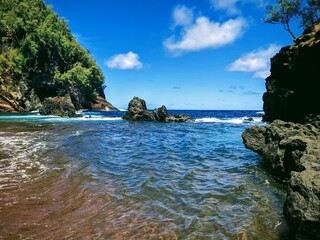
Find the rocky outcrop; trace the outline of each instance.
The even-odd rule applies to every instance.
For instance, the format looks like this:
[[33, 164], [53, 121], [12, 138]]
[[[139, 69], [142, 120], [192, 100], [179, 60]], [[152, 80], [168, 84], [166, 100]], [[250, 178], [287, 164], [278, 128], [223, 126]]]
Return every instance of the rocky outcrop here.
[[[70, 96], [66, 95], [67, 96], [59, 96], [47, 98], [44, 100], [39, 112], [42, 115], [52, 115], [66, 117], [77, 117], [80, 115], [76, 114], [76, 110], [79, 110], [74, 105]], [[102, 97], [98, 97], [96, 102], [94, 103], [90, 109], [110, 111], [117, 110], [114, 106], [109, 103], [104, 99]]]
[[[49, 115], [68, 116], [74, 116], [70, 113], [71, 108], [74, 113], [76, 110], [85, 109], [104, 110], [108, 111], [119, 110], [107, 101], [105, 99], [103, 92], [93, 100], [89, 100], [84, 96], [75, 88], [67, 90], [63, 90], [58, 87], [54, 90], [53, 86], [49, 84], [50, 88], [44, 83], [39, 84], [41, 87], [34, 88], [23, 81], [13, 84], [10, 82], [6, 82], [0, 78], [0, 112], [28, 112], [36, 110], [40, 110], [41, 114]], [[58, 103], [63, 103], [59, 108]], [[47, 90], [51, 88], [51, 91]]]
[[314, 123], [302, 124], [289, 122], [285, 122], [281, 120], [275, 120], [274, 122], [264, 127], [259, 127], [255, 126], [251, 128], [246, 129], [242, 135], [245, 146], [263, 156], [263, 162], [265, 167], [274, 175], [280, 179], [284, 180], [290, 178], [292, 171], [301, 172], [308, 169], [318, 171], [320, 170], [320, 130]]
[[113, 106], [110, 102], [106, 101], [103, 97], [99, 96], [98, 96], [96, 100], [92, 102], [91, 106], [90, 108], [94, 110], [101, 110], [110, 111], [114, 111], [118, 110], [117, 108]]
[[271, 74], [266, 80], [266, 92], [263, 97], [264, 103], [264, 121], [273, 122], [263, 127], [253, 127], [245, 130], [242, 136], [245, 146], [261, 155], [264, 167], [278, 179], [286, 183], [288, 187], [287, 195], [284, 205], [283, 211], [290, 230], [291, 239], [320, 239], [320, 118], [319, 91], [320, 87], [319, 74], [319, 63], [316, 59], [320, 54], [320, 21], [311, 28], [305, 31], [303, 35], [295, 40], [295, 44], [291, 46], [282, 48], [278, 54], [271, 59]]
[[71, 100], [70, 96], [65, 96], [61, 97], [57, 96], [58, 97], [46, 98], [44, 101], [42, 106], [39, 111], [41, 115], [52, 115], [59, 116], [76, 117], [76, 110]]
[[320, 71], [318, 58], [320, 55], [320, 21], [312, 27], [304, 31], [303, 35], [295, 40], [295, 44], [294, 45], [282, 48], [279, 53], [274, 56], [271, 60], [271, 74], [266, 80], [266, 92], [263, 97], [264, 103], [263, 108], [265, 113], [264, 118], [265, 121], [271, 122], [276, 119], [297, 122], [304, 122], [306, 116], [310, 114], [320, 114], [319, 95], [320, 84], [319, 77], [319, 71]]
[[145, 100], [141, 99], [137, 97], [135, 97], [129, 102], [128, 109], [128, 110], [122, 118], [126, 120], [137, 121], [155, 121], [155, 115], [150, 112], [147, 109]]
[[141, 99], [137, 97], [135, 97], [129, 102], [128, 109], [128, 110], [122, 118], [126, 120], [135, 121], [147, 121], [168, 122], [189, 122], [193, 121], [191, 118], [185, 115], [169, 115], [165, 106], [159, 107], [161, 108], [157, 108], [152, 112], [147, 110], [146, 104], [145, 100]]
[[289, 183], [289, 188], [286, 200], [284, 206], [284, 214], [289, 225], [292, 234], [295, 239], [305, 239], [320, 240], [320, 203], [319, 199], [320, 195], [320, 172], [314, 170], [308, 169], [301, 172], [292, 172], [292, 174]]
[[284, 213], [294, 239], [320, 239], [320, 130], [317, 125], [317, 122], [313, 123], [303, 124], [275, 120], [274, 122], [262, 128], [256, 126], [245, 130], [242, 135], [245, 146], [263, 156], [263, 164], [269, 172], [281, 180], [288, 182], [288, 191], [286, 200], [284, 206]]
[[0, 112], [24, 112], [31, 111], [39, 109], [42, 105], [40, 100], [34, 89], [29, 87], [25, 82], [21, 80], [15, 84], [11, 81], [6, 81], [0, 77]]

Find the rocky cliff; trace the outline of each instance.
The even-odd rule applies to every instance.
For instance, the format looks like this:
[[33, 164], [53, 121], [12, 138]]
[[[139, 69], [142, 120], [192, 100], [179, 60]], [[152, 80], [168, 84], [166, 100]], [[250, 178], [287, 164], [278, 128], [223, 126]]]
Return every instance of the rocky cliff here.
[[319, 73], [320, 67], [318, 59], [320, 55], [320, 21], [311, 28], [305, 31], [303, 35], [295, 40], [295, 44], [291, 46], [282, 48], [278, 54], [271, 61], [271, 74], [266, 80], [267, 92], [263, 95], [265, 113], [264, 120], [272, 123], [262, 127], [253, 127], [245, 130], [242, 135], [245, 146], [261, 155], [263, 163], [267, 170], [277, 178], [288, 186], [287, 196], [283, 208], [284, 214], [290, 230], [290, 239], [320, 239], [320, 114]]
[[284, 47], [271, 60], [271, 74], [266, 80], [266, 92], [263, 97], [264, 104], [263, 107], [265, 113], [264, 120], [271, 122], [276, 119], [297, 122], [304, 122], [306, 116], [310, 114], [320, 114], [320, 93], [319, 95], [320, 83], [319, 73], [320, 71], [320, 63], [319, 59], [320, 53], [320, 21], [312, 27], [304, 31], [303, 35], [295, 40], [295, 45]]
[[[64, 89], [64, 93], [58, 93], [62, 90], [58, 87], [51, 93], [46, 93], [46, 86], [38, 87], [35, 91], [35, 87], [27, 81], [22, 80], [17, 83], [7, 82], [0, 77], [0, 112], [28, 112], [36, 110], [40, 110], [40, 113], [46, 115], [71, 116], [75, 116], [75, 111], [81, 109], [108, 110], [106, 111], [117, 110], [112, 104], [106, 101], [102, 88], [99, 95], [92, 99], [89, 99], [84, 96], [80, 96], [83, 94], [76, 88], [72, 88]], [[54, 83], [53, 78], [52, 81]]]
[[[90, 108], [106, 110], [112, 110], [117, 109], [105, 100], [104, 90], [104, 78], [103, 73], [87, 50], [80, 46], [71, 32], [65, 19], [61, 18], [42, 0], [12, 0], [8, 1], [1, 1], [0, 10], [0, 112], [27, 111], [42, 109], [44, 113], [57, 106], [59, 111], [53, 111], [62, 115], [70, 115], [75, 110], [83, 108]], [[64, 103], [64, 107], [60, 108], [58, 103]], [[63, 109], [68, 110], [65, 114]]]

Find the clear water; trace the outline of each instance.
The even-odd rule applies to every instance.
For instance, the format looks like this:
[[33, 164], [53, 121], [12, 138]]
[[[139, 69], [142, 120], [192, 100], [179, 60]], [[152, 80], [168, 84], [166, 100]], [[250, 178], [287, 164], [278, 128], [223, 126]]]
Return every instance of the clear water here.
[[[193, 123], [173, 123], [129, 122], [120, 119], [124, 112], [84, 112], [82, 118], [73, 119], [47, 116], [15, 114], [0, 114], [0, 239], [250, 239], [286, 239], [287, 228], [282, 215], [282, 207], [285, 195], [284, 189], [279, 185], [262, 169], [259, 156], [243, 146], [241, 135], [245, 128], [255, 125], [263, 125], [259, 111], [171, 111], [171, 113], [186, 113], [197, 121]], [[248, 117], [254, 117], [254, 122], [243, 121]]]

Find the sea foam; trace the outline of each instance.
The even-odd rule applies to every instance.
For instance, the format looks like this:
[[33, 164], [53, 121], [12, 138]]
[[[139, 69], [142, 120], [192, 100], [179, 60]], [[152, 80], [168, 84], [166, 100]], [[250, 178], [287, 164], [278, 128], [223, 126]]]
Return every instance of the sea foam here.
[[222, 119], [211, 117], [207, 117], [205, 118], [201, 118], [195, 119], [195, 122], [200, 123], [222, 123], [237, 124], [241, 124], [251, 122], [261, 122], [262, 120], [262, 118], [256, 117], [253, 118], [253, 121], [247, 121], [248, 117], [236, 118]]

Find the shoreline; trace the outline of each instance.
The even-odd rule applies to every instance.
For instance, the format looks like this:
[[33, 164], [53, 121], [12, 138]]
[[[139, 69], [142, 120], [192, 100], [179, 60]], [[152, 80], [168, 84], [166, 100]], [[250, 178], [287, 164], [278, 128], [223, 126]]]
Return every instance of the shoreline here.
[[[30, 153], [30, 157], [23, 157], [31, 162], [39, 156], [54, 176], [43, 174], [33, 177], [37, 182], [25, 181], [20, 187], [28, 187], [23, 194], [14, 197], [18, 200], [13, 210], [6, 206], [6, 216], [15, 216], [27, 213], [26, 218], [20, 217], [21, 223], [14, 218], [4, 221], [10, 224], [13, 235], [20, 232], [25, 237], [41, 235], [44, 228], [49, 236], [56, 230], [62, 235], [66, 229], [57, 230], [56, 225], [67, 219], [72, 230], [68, 232], [72, 237], [94, 236], [98, 234], [105, 236], [144, 237], [175, 236], [179, 238], [199, 236], [228, 236], [232, 238], [241, 237], [245, 231], [247, 236], [270, 236], [275, 240], [285, 227], [280, 212], [282, 207], [278, 204], [283, 195], [282, 188], [277, 189], [278, 185], [259, 167], [257, 157], [245, 149], [237, 137], [245, 125], [219, 124], [174, 124], [166, 125], [151, 123], [129, 124], [123, 120], [116, 124], [60, 125], [32, 124], [33, 127], [11, 123], [5, 128], [16, 138], [14, 145], [24, 153]], [[34, 142], [39, 144], [48, 143], [47, 147], [42, 147], [31, 154], [31, 150], [35, 149]], [[60, 186], [60, 193], [47, 182], [46, 178]], [[15, 150], [6, 144], [7, 151], [13, 158]], [[21, 142], [20, 135], [27, 139], [32, 138], [27, 142]], [[19, 136], [15, 136], [13, 126], [19, 130]], [[267, 201], [274, 209], [265, 208]], [[112, 221], [114, 231], [108, 227]], [[92, 212], [94, 218], [87, 219]], [[39, 222], [35, 216], [42, 217]], [[215, 144], [211, 150], [207, 148]], [[86, 221], [89, 225], [82, 225]], [[208, 231], [213, 228], [217, 230]]]

